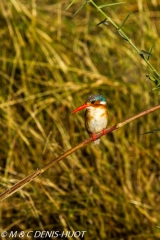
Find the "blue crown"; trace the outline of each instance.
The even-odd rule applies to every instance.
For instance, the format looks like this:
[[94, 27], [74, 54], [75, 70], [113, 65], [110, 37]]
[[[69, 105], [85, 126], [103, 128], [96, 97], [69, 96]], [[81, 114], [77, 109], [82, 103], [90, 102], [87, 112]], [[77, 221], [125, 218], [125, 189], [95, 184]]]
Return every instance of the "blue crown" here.
[[92, 94], [94, 95], [90, 95], [87, 99], [86, 102], [97, 101], [101, 101], [106, 102], [106, 100], [102, 95], [98, 94]]

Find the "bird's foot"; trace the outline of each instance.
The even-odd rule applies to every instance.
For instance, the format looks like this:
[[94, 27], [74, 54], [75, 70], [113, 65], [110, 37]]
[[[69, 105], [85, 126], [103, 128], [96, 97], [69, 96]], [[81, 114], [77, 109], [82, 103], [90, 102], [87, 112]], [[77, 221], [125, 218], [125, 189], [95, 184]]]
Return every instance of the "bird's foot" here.
[[91, 133], [91, 136], [94, 142], [96, 139], [95, 134], [93, 133]]
[[103, 134], [105, 135], [106, 134], [106, 130], [104, 129], [102, 129]]

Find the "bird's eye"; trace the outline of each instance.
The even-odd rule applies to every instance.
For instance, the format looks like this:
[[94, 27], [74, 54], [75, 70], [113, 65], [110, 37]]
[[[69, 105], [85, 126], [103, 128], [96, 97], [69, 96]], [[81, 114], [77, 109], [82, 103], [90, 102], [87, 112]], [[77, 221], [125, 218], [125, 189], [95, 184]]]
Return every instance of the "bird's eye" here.
[[96, 103], [94, 102], [96, 101], [91, 101], [92, 104]]

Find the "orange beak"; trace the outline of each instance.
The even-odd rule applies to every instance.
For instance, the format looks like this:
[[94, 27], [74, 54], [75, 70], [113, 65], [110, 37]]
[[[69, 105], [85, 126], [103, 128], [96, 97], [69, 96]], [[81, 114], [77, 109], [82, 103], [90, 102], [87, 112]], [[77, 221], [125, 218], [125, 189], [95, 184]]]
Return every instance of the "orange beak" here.
[[74, 110], [72, 111], [72, 115], [73, 114], [86, 108], [90, 105], [86, 103], [84, 103], [84, 104], [80, 106]]

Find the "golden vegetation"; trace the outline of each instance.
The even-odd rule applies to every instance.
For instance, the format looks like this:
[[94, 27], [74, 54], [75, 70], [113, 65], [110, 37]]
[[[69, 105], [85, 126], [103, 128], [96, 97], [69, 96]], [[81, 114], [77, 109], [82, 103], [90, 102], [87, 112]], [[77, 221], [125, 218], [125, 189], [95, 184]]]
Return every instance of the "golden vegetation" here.
[[[149, 71], [146, 65], [133, 49], [120, 37], [112, 26], [108, 25], [95, 26], [103, 19], [101, 15], [89, 4], [73, 18], [73, 14], [83, 2], [79, 1], [65, 12], [69, 1], [45, 1], [7, 0], [0, 2], [1, 13], [0, 18], [0, 79], [1, 83], [0, 92], [0, 134], [1, 138], [0, 153], [1, 162], [0, 171], [1, 180], [0, 187], [2, 192], [27, 175], [42, 167], [63, 152], [87, 138], [88, 134], [85, 130], [83, 113], [71, 115], [73, 109], [83, 103], [88, 96], [93, 93], [103, 94], [107, 99], [109, 111], [109, 127], [139, 112], [158, 104], [159, 98], [156, 92], [149, 92], [154, 85], [144, 77]], [[92, 143], [54, 166], [30, 184], [3, 202], [0, 215], [0, 230], [12, 230], [23, 231], [34, 230], [87, 231], [84, 239], [131, 239], [135, 237], [147, 239], [155, 239], [160, 237], [160, 206], [160, 182], [159, 178], [160, 160], [160, 152], [159, 133], [143, 135], [140, 134], [159, 127], [159, 112], [155, 112], [132, 123], [107, 136], [101, 137], [101, 145], [97, 147]], [[157, 1], [149, 1], [133, 0], [132, 2], [104, 9], [119, 26], [129, 12], [133, 12], [124, 27], [125, 31], [140, 49], [148, 51], [150, 47], [154, 42], [153, 55], [150, 60], [157, 70], [160, 64], [159, 60], [160, 50], [160, 6]]]

